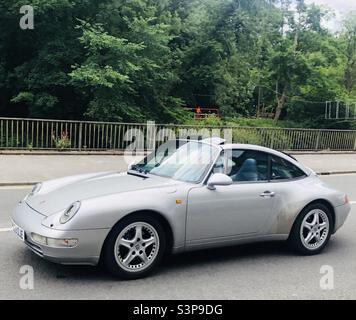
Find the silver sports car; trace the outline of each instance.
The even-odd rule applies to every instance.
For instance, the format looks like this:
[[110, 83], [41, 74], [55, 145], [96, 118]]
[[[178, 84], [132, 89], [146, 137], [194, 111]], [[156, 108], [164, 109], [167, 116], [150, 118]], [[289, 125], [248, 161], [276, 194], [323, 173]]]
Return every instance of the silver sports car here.
[[274, 150], [254, 145], [226, 144], [219, 137], [200, 141], [168, 141], [137, 164], [130, 165], [127, 172], [108, 172], [67, 177], [38, 184], [16, 207], [13, 214], [13, 230], [32, 251], [43, 258], [63, 264], [83, 264], [96, 265], [101, 262], [116, 276], [127, 279], [139, 278], [148, 274], [158, 265], [165, 254], [221, 246], [234, 245], [256, 241], [287, 240], [293, 249], [304, 255], [316, 254], [323, 250], [330, 238], [344, 223], [351, 209], [347, 196], [323, 183], [312, 170], [303, 166], [290, 156]]

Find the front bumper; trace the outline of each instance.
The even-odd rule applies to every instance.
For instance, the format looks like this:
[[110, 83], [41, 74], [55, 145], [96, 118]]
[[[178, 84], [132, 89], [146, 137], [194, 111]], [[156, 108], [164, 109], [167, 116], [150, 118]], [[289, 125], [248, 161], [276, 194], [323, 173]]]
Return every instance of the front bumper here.
[[[41, 221], [47, 217], [37, 212], [28, 206], [25, 202], [21, 202], [15, 209], [12, 218], [13, 222], [25, 231], [25, 243], [34, 253], [47, 260], [58, 263], [63, 264], [97, 265], [99, 261], [102, 247], [110, 229], [71, 230], [69, 231], [58, 230], [44, 226]], [[78, 244], [74, 247], [52, 247], [37, 243], [31, 238], [31, 233], [35, 233], [45, 237], [59, 239], [78, 239]]]
[[335, 208], [335, 220], [334, 233], [344, 224], [351, 210], [351, 205], [349, 204], [344, 204], [344, 205], [336, 207]]

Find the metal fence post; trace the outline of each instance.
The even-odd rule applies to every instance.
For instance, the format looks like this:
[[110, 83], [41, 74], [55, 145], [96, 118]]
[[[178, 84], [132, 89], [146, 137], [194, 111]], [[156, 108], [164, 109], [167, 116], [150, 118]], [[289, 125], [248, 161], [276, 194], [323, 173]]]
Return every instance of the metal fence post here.
[[82, 149], [82, 122], [80, 122], [79, 126], [79, 130], [78, 145], [78, 150], [81, 151]]
[[273, 149], [274, 143], [275, 134], [275, 130], [272, 130], [272, 132], [270, 144], [270, 148]]
[[[155, 121], [147, 121], [146, 127], [146, 150], [152, 151], [156, 149], [156, 126]], [[144, 146], [144, 141], [143, 144]]]
[[321, 130], [319, 130], [318, 133], [316, 142], [315, 151], [319, 150], [320, 138], [321, 134]]

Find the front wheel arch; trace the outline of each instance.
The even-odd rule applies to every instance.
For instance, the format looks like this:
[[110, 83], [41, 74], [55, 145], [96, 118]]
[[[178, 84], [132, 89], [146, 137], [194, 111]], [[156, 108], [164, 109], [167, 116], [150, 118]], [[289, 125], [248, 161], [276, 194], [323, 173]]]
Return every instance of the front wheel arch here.
[[166, 250], [165, 254], [167, 254], [171, 253], [173, 246], [173, 232], [170, 224], [166, 218], [160, 213], [156, 211], [152, 210], [137, 210], [126, 215], [120, 219], [112, 226], [105, 239], [102, 245], [99, 262], [100, 266], [102, 264], [103, 256], [103, 250], [106, 244], [108, 239], [111, 232], [115, 227], [118, 224], [124, 220], [132, 217], [136, 215], [146, 214], [157, 220], [161, 224], [165, 231], [166, 243]]

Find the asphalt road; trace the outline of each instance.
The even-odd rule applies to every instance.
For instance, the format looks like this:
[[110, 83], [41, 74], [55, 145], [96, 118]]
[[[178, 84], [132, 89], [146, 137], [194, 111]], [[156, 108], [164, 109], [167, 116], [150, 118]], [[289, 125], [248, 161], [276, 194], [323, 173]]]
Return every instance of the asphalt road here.
[[[356, 299], [356, 202], [345, 225], [331, 240], [325, 251], [318, 256], [302, 257], [289, 252], [285, 244], [280, 242], [248, 245], [236, 247], [189, 253], [170, 257], [152, 277], [134, 281], [122, 281], [114, 279], [100, 268], [76, 266], [61, 266], [44, 261], [31, 252], [6, 229], [10, 227], [10, 215], [12, 208], [28, 191], [28, 189], [14, 188], [0, 188], [0, 299]], [[356, 201], [356, 175], [324, 176], [325, 181], [349, 194], [351, 200]], [[19, 269], [24, 265], [31, 265], [34, 271], [34, 289], [21, 289], [19, 284], [22, 276]], [[320, 280], [323, 275], [319, 270], [326, 265], [332, 267], [334, 272], [334, 289], [329, 290], [321, 289]]]

